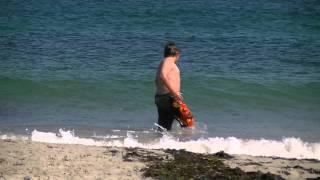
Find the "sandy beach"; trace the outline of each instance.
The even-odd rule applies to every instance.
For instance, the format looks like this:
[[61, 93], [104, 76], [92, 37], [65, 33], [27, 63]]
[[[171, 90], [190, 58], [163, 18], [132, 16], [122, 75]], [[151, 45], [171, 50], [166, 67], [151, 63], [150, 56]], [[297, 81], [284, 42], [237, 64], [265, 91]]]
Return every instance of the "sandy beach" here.
[[123, 161], [122, 156], [124, 152], [121, 148], [102, 147], [78, 145], [67, 145], [53, 144], [37, 143], [29, 141], [7, 140], [1, 140], [0, 147], [0, 179], [29, 179], [96, 179], [109, 177], [107, 179], [141, 179], [140, 169], [146, 166], [140, 162], [127, 162]]
[[96, 146], [91, 146], [68, 144], [54, 144], [34, 142], [27, 140], [20, 140], [4, 139], [0, 141], [0, 180], [19, 179], [174, 179], [180, 177], [187, 179], [191, 178], [198, 179], [222, 178], [223, 179], [262, 179], [266, 178], [273, 179], [298, 179], [315, 178], [320, 177], [320, 161], [316, 160], [307, 160], [287, 159], [272, 157], [259, 157], [240, 155], [231, 155], [221, 152], [212, 155], [191, 153], [183, 150], [153, 150], [133, 148], [127, 148]]

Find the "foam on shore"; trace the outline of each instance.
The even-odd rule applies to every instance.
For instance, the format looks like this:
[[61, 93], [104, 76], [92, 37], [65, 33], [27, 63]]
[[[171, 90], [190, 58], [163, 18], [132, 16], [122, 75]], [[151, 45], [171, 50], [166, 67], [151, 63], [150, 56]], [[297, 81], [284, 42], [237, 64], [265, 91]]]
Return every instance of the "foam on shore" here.
[[[167, 134], [164, 135], [160, 138], [148, 143], [140, 143], [131, 133], [127, 133], [127, 137], [122, 140], [115, 139], [105, 140], [99, 140], [88, 138], [83, 138], [75, 136], [73, 131], [67, 131], [60, 129], [58, 133], [46, 132], [42, 132], [35, 130], [32, 131], [31, 140], [37, 142], [55, 143], [62, 144], [77, 144], [101, 146], [131, 147], [136, 147], [150, 149], [184, 149], [191, 152], [200, 153], [215, 153], [219, 151], [224, 151], [230, 154], [243, 154], [257, 156], [274, 156], [287, 158], [308, 159], [316, 159], [320, 160], [320, 142], [312, 143], [305, 142], [298, 138], [284, 138], [280, 141], [267, 139], [242, 139], [234, 137], [230, 137], [224, 138], [220, 137], [204, 138], [200, 138], [196, 140], [180, 141]], [[1, 139], [6, 139], [11, 137], [2, 135]]]

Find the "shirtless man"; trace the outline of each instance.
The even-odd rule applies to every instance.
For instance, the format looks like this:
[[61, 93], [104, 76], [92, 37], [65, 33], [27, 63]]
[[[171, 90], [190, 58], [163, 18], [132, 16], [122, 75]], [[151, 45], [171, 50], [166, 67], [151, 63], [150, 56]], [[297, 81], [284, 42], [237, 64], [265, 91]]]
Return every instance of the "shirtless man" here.
[[164, 58], [159, 65], [158, 68], [155, 81], [156, 87], [155, 103], [157, 106], [159, 118], [158, 119], [158, 125], [170, 131], [173, 121], [178, 118], [179, 113], [178, 109], [173, 107], [172, 103], [174, 99], [182, 99], [180, 91], [180, 73], [179, 69], [176, 64], [180, 56], [180, 52], [175, 43], [173, 42], [169, 42], [165, 45], [164, 52]]

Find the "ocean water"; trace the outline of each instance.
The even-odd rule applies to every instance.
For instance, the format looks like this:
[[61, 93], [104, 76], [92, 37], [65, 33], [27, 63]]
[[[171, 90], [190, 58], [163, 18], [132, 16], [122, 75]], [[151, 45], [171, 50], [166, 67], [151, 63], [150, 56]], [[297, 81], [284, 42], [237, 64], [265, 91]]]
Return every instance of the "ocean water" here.
[[[132, 146], [150, 148], [170, 148], [185, 149], [195, 152], [215, 152], [221, 150], [236, 154], [269, 155], [303, 158], [320, 158], [320, 2], [316, 0], [299, 0], [287, 1], [269, 0], [245, 1], [241, 0], [165, 1], [71, 1], [63, 0], [42, 2], [37, 0], [33, 1], [0, 1], [0, 134], [2, 138], [15, 137], [26, 137], [36, 141], [98, 145]], [[157, 66], [162, 59], [163, 47], [168, 40], [175, 41], [182, 51], [182, 56], [178, 64], [181, 70], [183, 95], [186, 102], [190, 107], [196, 119], [196, 126], [193, 130], [181, 129], [175, 124], [172, 132], [160, 133], [156, 131], [157, 112], [154, 103], [154, 77]]]

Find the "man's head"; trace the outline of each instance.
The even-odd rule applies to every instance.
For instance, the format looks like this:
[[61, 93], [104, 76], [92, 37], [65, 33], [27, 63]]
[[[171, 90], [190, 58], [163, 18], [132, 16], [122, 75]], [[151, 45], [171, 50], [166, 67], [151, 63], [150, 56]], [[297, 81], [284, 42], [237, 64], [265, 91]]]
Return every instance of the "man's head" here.
[[180, 51], [179, 49], [174, 42], [168, 42], [165, 46], [164, 51], [164, 55], [165, 59], [167, 57], [176, 57], [178, 59], [180, 55]]

